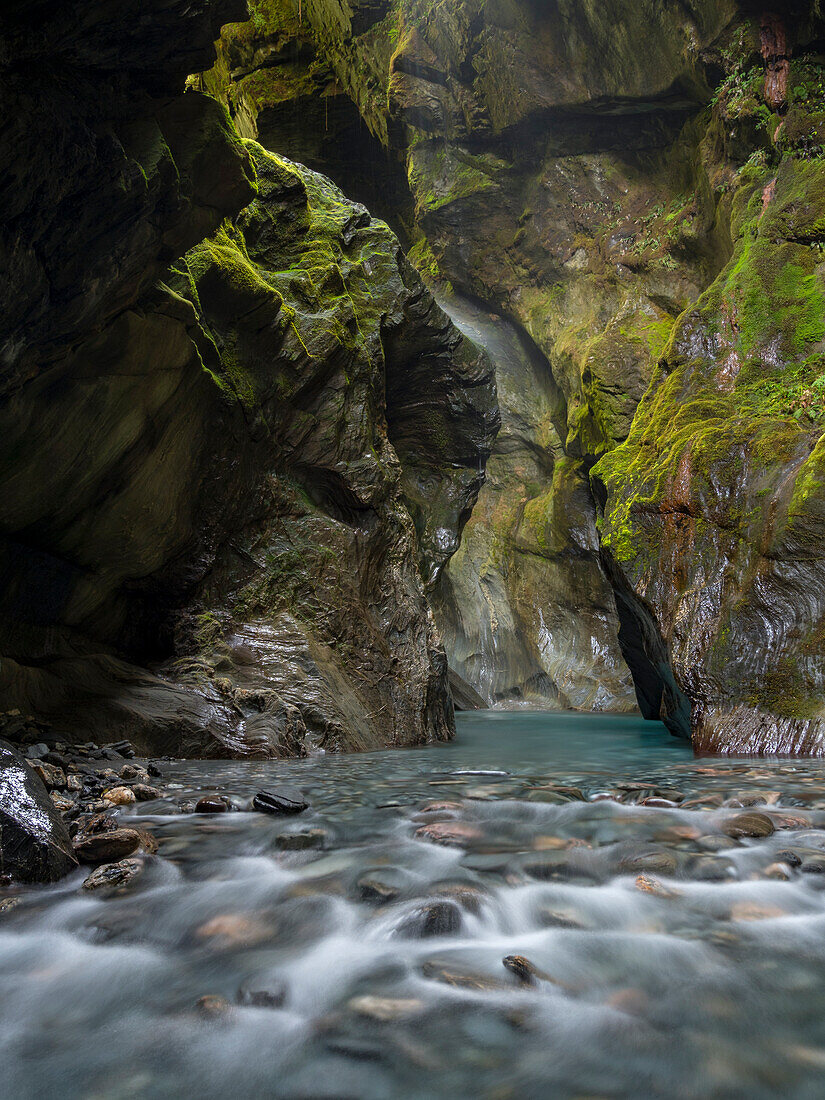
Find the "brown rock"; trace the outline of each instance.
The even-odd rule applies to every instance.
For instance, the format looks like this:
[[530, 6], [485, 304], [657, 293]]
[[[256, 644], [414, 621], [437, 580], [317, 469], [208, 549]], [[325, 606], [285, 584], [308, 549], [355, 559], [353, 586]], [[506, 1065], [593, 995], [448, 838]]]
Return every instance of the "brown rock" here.
[[729, 819], [722, 824], [722, 830], [726, 835], [735, 839], [744, 838], [762, 838], [772, 835], [776, 828], [770, 817], [765, 814], [756, 812], [741, 813]]
[[92, 871], [83, 884], [83, 890], [91, 891], [122, 885], [136, 877], [144, 869], [141, 860], [131, 859], [125, 859], [115, 863], [102, 864]]
[[113, 805], [128, 805], [136, 802], [136, 796], [130, 788], [123, 786], [116, 786], [105, 791], [103, 797], [105, 801]]
[[195, 1007], [199, 1013], [208, 1018], [217, 1019], [224, 1018], [230, 1014], [232, 1010], [232, 1005], [226, 998], [216, 995], [204, 995], [197, 1000]]
[[423, 1009], [424, 1005], [421, 1000], [409, 998], [392, 998], [368, 995], [353, 997], [348, 1003], [348, 1007], [358, 1014], [371, 1019], [383, 1022], [391, 1021], [415, 1015]]
[[128, 763], [121, 768], [119, 775], [121, 779], [128, 781], [137, 781], [145, 784], [149, 782], [149, 774], [147, 770], [135, 764]]
[[471, 840], [482, 837], [481, 830], [469, 824], [455, 821], [441, 821], [425, 825], [416, 830], [415, 836], [420, 839], [427, 840], [442, 844], [454, 844], [461, 845]]
[[154, 854], [158, 851], [158, 843], [154, 835], [144, 828], [136, 827], [133, 829], [138, 835], [140, 839], [140, 846], [145, 853]]
[[196, 932], [197, 938], [209, 940], [221, 947], [249, 946], [264, 942], [272, 937], [272, 929], [254, 918], [239, 913], [229, 913], [216, 916], [199, 927]]
[[141, 843], [140, 833], [133, 829], [115, 829], [111, 831], [91, 834], [83, 833], [74, 841], [74, 852], [80, 862], [91, 864], [99, 864], [123, 859], [136, 851]]
[[229, 807], [228, 801], [222, 795], [210, 794], [201, 797], [195, 805], [194, 812], [201, 814], [209, 814], [224, 813], [228, 811]]
[[65, 790], [67, 785], [67, 780], [64, 771], [59, 766], [41, 761], [37, 761], [32, 763], [33, 770], [37, 773], [48, 790]]
[[667, 887], [653, 876], [645, 874], [639, 874], [635, 880], [635, 887], [642, 892], [649, 893], [657, 897], [671, 899], [680, 896], [679, 892]]
[[162, 793], [157, 787], [142, 783], [137, 783], [131, 788], [138, 801], [151, 801], [162, 797]]

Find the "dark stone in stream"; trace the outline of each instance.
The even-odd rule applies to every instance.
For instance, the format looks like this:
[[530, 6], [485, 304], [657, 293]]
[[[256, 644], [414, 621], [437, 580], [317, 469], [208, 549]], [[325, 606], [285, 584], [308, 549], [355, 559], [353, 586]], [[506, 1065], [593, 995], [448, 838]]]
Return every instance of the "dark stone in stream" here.
[[723, 823], [722, 830], [727, 836], [737, 839], [742, 838], [764, 838], [773, 834], [775, 830], [774, 824], [767, 815], [756, 812], [748, 812], [734, 816]]
[[559, 853], [550, 853], [538, 859], [531, 859], [523, 865], [524, 872], [533, 878], [544, 881], [584, 879], [597, 882], [602, 876], [597, 870], [584, 864], [574, 857], [570, 857], [566, 852]]
[[64, 755], [51, 750], [42, 757], [42, 761], [45, 763], [51, 764], [65, 771], [68, 765], [68, 759]]
[[485, 894], [479, 888], [469, 884], [468, 883], [448, 883], [433, 887], [433, 892], [457, 902], [464, 910], [476, 916], [480, 915], [484, 903], [486, 899]]
[[396, 930], [396, 935], [413, 939], [452, 935], [460, 931], [462, 919], [459, 907], [451, 901], [437, 901], [422, 906], [405, 917]]
[[269, 980], [265, 982], [250, 982], [241, 987], [236, 998], [238, 1004], [245, 1007], [266, 1008], [281, 1008], [286, 1000], [288, 989], [286, 983], [276, 980]]
[[41, 780], [21, 755], [6, 742], [0, 741], [0, 872], [7, 873], [24, 882], [55, 881], [75, 868], [77, 864], [67, 829]]
[[252, 810], [273, 814], [298, 814], [309, 808], [309, 804], [297, 788], [284, 786], [271, 790], [257, 792], [252, 801]]
[[230, 1014], [232, 1007], [230, 1003], [226, 998], [216, 995], [204, 995], [199, 998], [195, 1006], [196, 1010], [203, 1016], [210, 1019], [221, 1019], [226, 1017]]
[[150, 801], [158, 799], [162, 797], [162, 793], [159, 788], [146, 784], [138, 783], [131, 787], [138, 801]]
[[711, 856], [700, 856], [690, 863], [688, 871], [689, 878], [705, 882], [716, 882], [727, 881], [736, 877], [735, 866], [732, 861]]
[[624, 856], [621, 860], [619, 866], [622, 871], [633, 874], [645, 872], [657, 874], [672, 875], [677, 871], [678, 863], [676, 856], [671, 852], [664, 850], [650, 850]]
[[83, 834], [75, 840], [74, 850], [77, 857], [82, 863], [97, 864], [120, 860], [134, 853], [140, 845], [141, 839], [139, 832], [133, 829], [115, 829], [111, 831], [92, 834]]
[[359, 878], [356, 885], [360, 895], [361, 900], [372, 903], [383, 904], [395, 901], [410, 885], [412, 876], [402, 871], [391, 868], [383, 868], [379, 870], [366, 872]]
[[299, 851], [323, 848], [327, 834], [324, 829], [317, 828], [299, 832], [281, 834], [275, 839], [276, 847], [282, 851]]
[[531, 986], [536, 985], [543, 975], [526, 957], [513, 955], [504, 957], [502, 961], [505, 968], [516, 977], [520, 984]]
[[786, 849], [777, 853], [776, 857], [777, 861], [781, 861], [793, 868], [799, 867], [803, 861], [801, 857], [793, 850]]
[[807, 859], [800, 865], [800, 871], [805, 874], [825, 874], [825, 858], [820, 857], [818, 858]]
[[83, 883], [83, 889], [89, 891], [120, 886], [134, 879], [144, 869], [141, 860], [131, 859], [125, 859], [118, 862], [103, 864], [97, 867], [86, 879]]
[[205, 795], [197, 801], [194, 808], [194, 812], [200, 814], [213, 814], [224, 813], [228, 811], [230, 807], [226, 799], [219, 795]]

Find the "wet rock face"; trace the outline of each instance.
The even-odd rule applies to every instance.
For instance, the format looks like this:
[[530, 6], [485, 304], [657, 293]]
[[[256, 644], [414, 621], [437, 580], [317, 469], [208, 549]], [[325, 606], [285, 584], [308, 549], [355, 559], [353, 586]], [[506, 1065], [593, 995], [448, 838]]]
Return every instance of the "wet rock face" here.
[[[777, 9], [751, 2], [660, 4], [654, 12], [621, 2], [594, 4], [463, 1], [439, 7], [403, 0], [355, 28], [357, 4], [305, 0], [302, 33], [379, 140], [406, 158], [415, 221], [413, 259], [430, 280], [447, 281], [521, 324], [549, 365], [552, 413], [532, 371], [520, 368], [511, 387], [504, 358], [497, 361], [506, 415], [488, 487], [441, 585], [438, 613], [456, 669], [489, 697], [513, 690], [582, 705], [620, 705], [623, 670], [630, 668], [641, 710], [706, 750], [819, 752], [823, 743], [820, 529], [821, 239], [822, 68], [814, 52], [824, 29], [817, 6], [801, 0]], [[567, 685], [539, 651], [546, 636], [574, 656]], [[518, 423], [518, 386], [531, 393], [527, 432]]]
[[106, 3], [9, 2], [0, 14], [0, 72], [6, 109], [0, 129], [0, 155], [4, 169], [0, 187], [4, 216], [0, 239], [0, 262], [5, 275], [2, 333], [0, 337], [0, 377], [4, 388], [22, 383], [85, 331], [131, 304], [158, 277], [170, 259], [205, 235], [253, 195], [250, 166], [222, 108], [204, 96], [180, 97], [186, 70], [199, 63], [209, 66], [214, 56], [212, 42], [222, 23], [244, 14], [243, 0], [199, 0], [195, 3], [127, 0], [114, 20]]
[[200, 596], [202, 609], [181, 618], [178, 651], [192, 654], [192, 680], [213, 669], [213, 683], [245, 714], [247, 739], [267, 736], [272, 714], [279, 713], [294, 739], [321, 741], [329, 748], [365, 748], [448, 736], [452, 725], [444, 657], [427, 604], [425, 586], [434, 581], [453, 551], [476, 498], [498, 423], [490, 364], [452, 326], [404, 259], [394, 235], [322, 177], [257, 149], [253, 153], [258, 172], [259, 198], [225, 233], [190, 252], [174, 272], [173, 288], [197, 307], [201, 329], [217, 350], [214, 375], [236, 394], [254, 423], [260, 473], [246, 523], [217, 556]]
[[809, 147], [821, 119], [822, 93], [808, 88], [812, 63], [803, 56], [789, 61], [787, 114], [765, 121], [764, 89], [762, 64], [745, 65], [744, 75], [728, 81], [718, 107], [723, 123], [735, 107], [737, 126], [759, 125], [766, 148], [732, 173], [731, 218], [732, 259], [697, 304], [679, 319], [673, 341], [639, 410], [628, 440], [600, 462], [593, 473], [605, 496], [603, 542], [654, 616], [669, 651], [672, 669], [691, 705], [690, 726], [695, 746], [704, 751], [825, 753], [825, 682], [823, 678], [823, 573], [822, 390], [825, 342], [822, 251], [822, 161]]
[[42, 781], [27, 762], [7, 742], [0, 740], [0, 872], [24, 882], [50, 882], [59, 879], [77, 866], [69, 834]]
[[495, 364], [502, 426], [487, 468], [486, 480], [458, 551], [444, 571], [434, 594], [434, 606], [452, 668], [481, 691], [486, 702], [522, 700], [589, 710], [632, 710], [637, 706], [631, 676], [615, 642], [618, 626], [612, 588], [603, 577], [599, 561], [595, 511], [581, 466], [565, 456], [559, 430], [564, 418], [564, 402], [546, 359], [511, 324], [453, 295], [445, 303], [456, 324], [486, 347]]
[[[321, 0], [303, 6], [303, 22], [293, 28], [296, 4], [282, 0], [271, 23], [262, 8], [251, 27], [264, 26], [281, 41], [311, 42], [302, 79], [314, 78], [323, 62], [335, 74], [337, 98], [346, 92], [377, 139], [405, 158], [418, 240], [410, 256], [429, 279], [446, 281], [522, 325], [535, 354], [513, 356], [488, 332], [504, 408], [504, 424], [484, 494], [459, 552], [439, 587], [436, 610], [451, 662], [487, 698], [522, 698], [588, 709], [625, 710], [635, 705], [631, 678], [619, 639], [619, 621], [614, 593], [601, 563], [588, 472], [595, 459], [625, 438], [676, 316], [724, 262], [712, 234], [714, 207], [694, 186], [689, 143], [679, 132], [711, 94], [697, 53], [731, 18], [733, 5], [663, 5], [642, 28], [637, 7], [620, 3], [582, 9], [581, 5], [483, 4], [471, 0], [437, 9], [406, 0], [358, 33], [341, 5]], [[409, 225], [409, 210], [387, 189], [379, 211]], [[228, 27], [222, 38], [224, 52], [231, 50], [261, 33]], [[253, 80], [237, 71], [227, 102]], [[279, 108], [285, 120], [295, 108], [284, 100]], [[636, 49], [635, 41], [658, 44], [649, 52]]]
[[[8, 387], [0, 406], [4, 495], [0, 552], [4, 574], [1, 690], [5, 706], [51, 720], [65, 738], [129, 739], [141, 753], [301, 755], [311, 746], [364, 748], [449, 737], [453, 723], [446, 664], [425, 591], [453, 552], [477, 494], [497, 424], [492, 368], [452, 326], [406, 261], [393, 234], [323, 178], [241, 141], [216, 101], [193, 90], [180, 95], [184, 74], [209, 63], [208, 44], [237, 7], [170, 4], [123, 25], [92, 4], [72, 26], [60, 16], [44, 38], [34, 31], [50, 5], [14, 5], [2, 13], [15, 54], [1, 59], [17, 96], [3, 134], [17, 178], [0, 182], [9, 199], [10, 307], [3, 318]], [[63, 95], [61, 110], [37, 110], [17, 77], [19, 58], [43, 56], [45, 97]]]

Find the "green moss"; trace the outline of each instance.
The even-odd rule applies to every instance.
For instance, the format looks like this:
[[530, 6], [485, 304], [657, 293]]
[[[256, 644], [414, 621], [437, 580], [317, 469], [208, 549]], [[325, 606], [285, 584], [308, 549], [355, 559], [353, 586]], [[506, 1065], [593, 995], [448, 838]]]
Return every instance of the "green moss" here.
[[[604, 541], [621, 562], [656, 559], [667, 515], [687, 516], [697, 526], [710, 516], [740, 538], [756, 538], [774, 487], [784, 479], [783, 471], [803, 454], [811, 431], [825, 421], [825, 293], [819, 256], [803, 244], [778, 236], [784, 229], [813, 223], [825, 207], [820, 181], [809, 165], [784, 162], [773, 176], [761, 158], [742, 171], [732, 205], [737, 239], [732, 260], [690, 314], [682, 316], [670, 341], [665, 326], [652, 332], [651, 348], [666, 359], [639, 407], [628, 440], [601, 459], [593, 473], [608, 489], [609, 501], [601, 527]], [[818, 466], [798, 478], [790, 514], [808, 505], [821, 489]], [[706, 354], [693, 359], [682, 358], [685, 348], [707, 347]]]

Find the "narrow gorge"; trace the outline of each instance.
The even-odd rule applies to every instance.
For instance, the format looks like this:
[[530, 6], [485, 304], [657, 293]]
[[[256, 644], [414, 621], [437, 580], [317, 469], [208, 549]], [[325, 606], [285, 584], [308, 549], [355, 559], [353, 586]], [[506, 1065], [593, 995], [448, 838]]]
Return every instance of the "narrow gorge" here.
[[[227, 1064], [165, 1051], [158, 1074], [106, 1083], [113, 1064], [101, 1054], [89, 1079], [57, 1054], [40, 1077], [4, 1032], [16, 1010], [0, 1008], [0, 1045], [14, 1064], [11, 1096], [56, 1095], [65, 1069], [75, 1097], [217, 1095], [259, 1096], [266, 1075], [286, 1073], [280, 1097], [469, 1095], [488, 1040], [497, 1053], [480, 1095], [626, 1096], [675, 1094], [676, 1061], [659, 1053], [623, 1059], [614, 1091], [605, 1074], [614, 1035], [582, 1011], [581, 1026], [603, 1053], [548, 1077], [529, 1034], [512, 1040], [527, 1058], [521, 1076], [506, 1077], [514, 1001], [465, 1036], [468, 1064], [430, 1064], [408, 1023], [440, 996], [498, 995], [483, 952], [504, 956], [507, 989], [579, 997], [588, 967], [602, 1005], [618, 994], [593, 954], [530, 956], [548, 929], [634, 936], [645, 905], [687, 907], [684, 893], [779, 879], [797, 892], [780, 914], [812, 915], [820, 895], [798, 879], [825, 845], [825, 521], [825, 15], [818, 0], [128, 0], [7, 0], [0, 11], [0, 272], [0, 973], [34, 982], [16, 953], [54, 921], [56, 974], [76, 952], [94, 970], [98, 943], [169, 951], [159, 1003], [140, 993], [136, 1020], [153, 1034], [182, 988], [178, 1041], [184, 1046], [231, 1010], [284, 1010], [281, 1054], [262, 1072], [240, 1070], [262, 1020], [243, 1017]], [[685, 1086], [684, 1097], [781, 1095], [757, 1064]], [[668, 974], [694, 981], [709, 1012], [722, 973], [668, 955], [683, 925], [656, 912]], [[284, 936], [276, 994], [243, 986], [244, 959]], [[635, 894], [621, 913], [540, 890], [619, 891], [632, 871]], [[473, 945], [472, 964], [384, 946], [436, 937]], [[355, 1026], [355, 1017], [393, 1031], [397, 1063], [388, 1071]], [[782, 1073], [789, 1095], [816, 1096], [805, 1072], [825, 1064], [817, 1035], [807, 1035], [808, 1067]], [[219, 883], [262, 895], [238, 925]], [[715, 949], [713, 905], [701, 894], [696, 936]], [[45, 1035], [44, 1007], [26, 991], [21, 1015]], [[319, 1057], [341, 1088], [310, 1070], [323, 1029], [336, 1036]], [[534, 1025], [564, 1062], [565, 1041], [544, 1018]], [[728, 1016], [726, 1067], [745, 1040]], [[112, 1015], [98, 982], [88, 1020]], [[304, 1001], [297, 968], [305, 943], [311, 960]], [[348, 951], [365, 988], [337, 973]], [[219, 940], [226, 969], [198, 961]], [[742, 982], [761, 1005], [760, 977], [747, 967]], [[772, 909], [774, 896], [756, 892], [737, 903]], [[143, 1040], [128, 1039], [129, 1057], [144, 1065]]]

